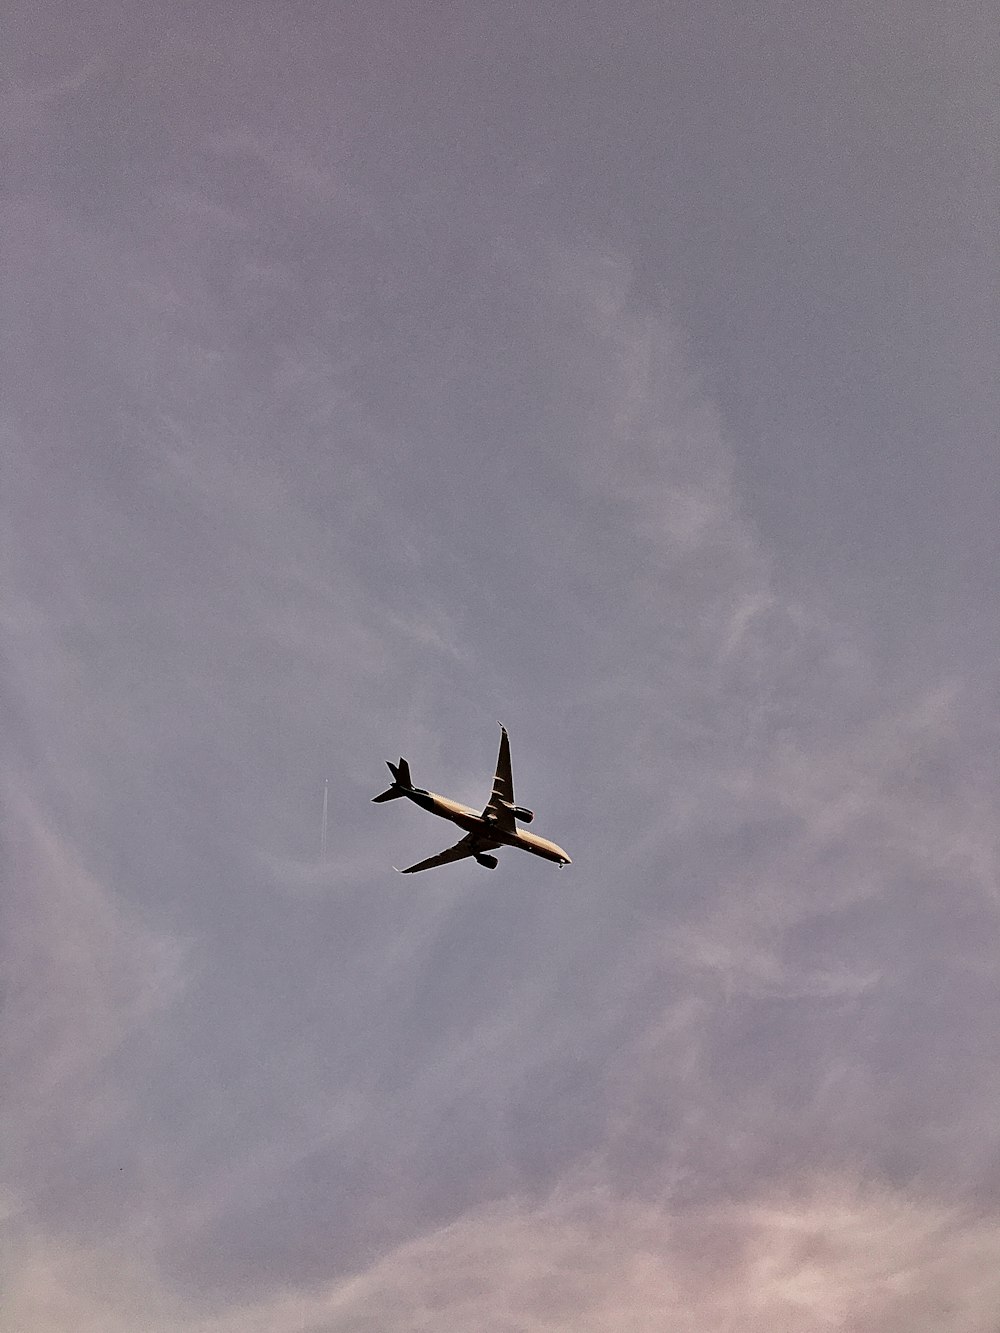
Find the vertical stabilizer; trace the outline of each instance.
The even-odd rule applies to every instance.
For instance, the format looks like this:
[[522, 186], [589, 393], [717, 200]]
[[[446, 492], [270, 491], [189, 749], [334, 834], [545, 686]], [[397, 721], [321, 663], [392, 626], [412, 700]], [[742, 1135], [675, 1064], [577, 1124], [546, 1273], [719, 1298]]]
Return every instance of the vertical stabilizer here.
[[393, 782], [392, 786], [372, 799], [376, 804], [400, 798], [406, 794], [412, 787], [409, 766], [406, 760], [401, 757], [397, 766], [390, 761], [385, 761], [393, 777]]

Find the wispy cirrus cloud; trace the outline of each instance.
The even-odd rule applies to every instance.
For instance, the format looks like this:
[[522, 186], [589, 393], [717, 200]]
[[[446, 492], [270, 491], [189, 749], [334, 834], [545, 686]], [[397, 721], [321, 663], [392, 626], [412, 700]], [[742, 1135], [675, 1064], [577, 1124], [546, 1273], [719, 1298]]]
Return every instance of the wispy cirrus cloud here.
[[568, 1185], [534, 1206], [513, 1199], [476, 1210], [383, 1256], [349, 1278], [315, 1290], [251, 1297], [226, 1312], [194, 1311], [152, 1278], [151, 1272], [113, 1252], [38, 1243], [22, 1251], [9, 1310], [30, 1328], [53, 1333], [70, 1317], [79, 1328], [127, 1329], [128, 1308], [143, 1308], [144, 1326], [156, 1333], [225, 1333], [237, 1329], [276, 1333], [348, 1333], [430, 1330], [572, 1328], [650, 1333], [665, 1326], [718, 1333], [748, 1320], [793, 1333], [848, 1326], [865, 1333], [892, 1328], [927, 1333], [942, 1326], [970, 1333], [989, 1327], [1000, 1292], [993, 1262], [1000, 1242], [995, 1223], [954, 1206], [861, 1185], [854, 1180], [819, 1177], [790, 1192], [736, 1201], [727, 1206], [678, 1210], [616, 1197], [598, 1185]]
[[[18, 981], [5, 1059], [23, 1087], [11, 1110], [12, 1310], [31, 1333], [57, 1326], [160, 1329], [627, 1328], [732, 1326], [984, 1329], [994, 1302], [997, 1015], [995, 744], [978, 686], [913, 662], [888, 675], [867, 650], [864, 617], [831, 602], [751, 521], [738, 425], [724, 416], [666, 302], [653, 301], [633, 253], [546, 213], [551, 172], [510, 200], [447, 167], [462, 145], [411, 153], [416, 128], [338, 86], [316, 103], [351, 131], [328, 148], [323, 116], [295, 119], [324, 73], [322, 59], [288, 104], [263, 58], [253, 90], [287, 111], [280, 126], [250, 98], [229, 116], [217, 34], [174, 75], [175, 45], [124, 90], [133, 98], [105, 200], [86, 165], [92, 136], [66, 125], [67, 154], [93, 188], [77, 201], [68, 171], [49, 182], [26, 169], [14, 211], [2, 317], [12, 371], [4, 438], [3, 526], [14, 928], [4, 936], [4, 964]], [[471, 866], [403, 883], [387, 870], [399, 849], [442, 846], [418, 812], [370, 806], [383, 758], [407, 753], [419, 781], [472, 801], [488, 788], [495, 716], [511, 726], [518, 791], [574, 856], [573, 870], [547, 879], [513, 857], [492, 877]], [[96, 78], [66, 91], [94, 119], [126, 95]], [[318, 862], [320, 798], [330, 777], [330, 857]]]

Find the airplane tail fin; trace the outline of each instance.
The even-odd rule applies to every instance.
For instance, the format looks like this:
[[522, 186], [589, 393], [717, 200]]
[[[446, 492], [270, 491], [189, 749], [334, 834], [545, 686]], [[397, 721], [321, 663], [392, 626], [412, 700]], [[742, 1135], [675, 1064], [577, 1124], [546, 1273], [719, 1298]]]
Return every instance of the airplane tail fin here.
[[408, 762], [401, 757], [397, 766], [390, 761], [386, 761], [393, 778], [393, 786], [371, 799], [375, 804], [401, 798], [412, 786]]

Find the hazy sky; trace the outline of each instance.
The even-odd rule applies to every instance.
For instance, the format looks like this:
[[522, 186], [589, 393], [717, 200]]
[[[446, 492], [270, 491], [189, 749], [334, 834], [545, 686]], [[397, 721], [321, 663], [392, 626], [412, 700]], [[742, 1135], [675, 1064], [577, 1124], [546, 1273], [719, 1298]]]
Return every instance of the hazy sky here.
[[[695, 2], [223, 3], [8, 0], [2, 36], [2, 791], [0, 1325], [4, 1333], [820, 1333], [995, 1333], [1000, 1315], [1000, 646], [999, 19], [988, 1]], [[455, 835], [411, 806], [372, 806], [388, 758], [407, 756], [417, 782], [471, 803], [486, 802], [501, 718], [510, 729], [516, 793], [574, 860], [566, 871], [508, 851], [493, 874], [467, 862], [408, 880], [390, 870], [441, 849]], [[319, 859], [323, 779], [330, 789], [329, 857]]]

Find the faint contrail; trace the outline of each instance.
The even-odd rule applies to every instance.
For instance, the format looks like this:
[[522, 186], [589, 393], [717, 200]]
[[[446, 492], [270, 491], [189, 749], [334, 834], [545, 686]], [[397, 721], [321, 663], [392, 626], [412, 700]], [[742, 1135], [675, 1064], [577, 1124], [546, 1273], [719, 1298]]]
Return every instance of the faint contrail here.
[[328, 810], [328, 794], [329, 780], [325, 778], [324, 787], [321, 841], [321, 859], [325, 861], [327, 854]]

